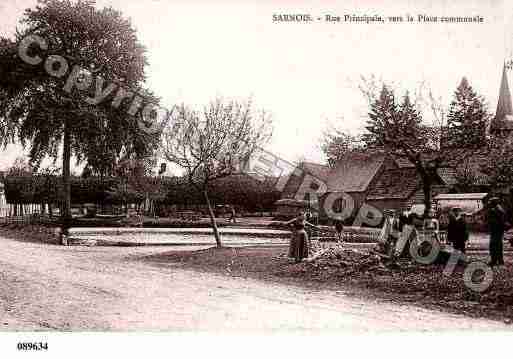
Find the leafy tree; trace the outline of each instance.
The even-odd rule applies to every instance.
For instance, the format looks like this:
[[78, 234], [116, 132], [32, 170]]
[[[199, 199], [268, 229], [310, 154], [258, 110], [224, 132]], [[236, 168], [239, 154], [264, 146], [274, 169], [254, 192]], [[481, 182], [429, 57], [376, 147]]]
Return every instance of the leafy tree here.
[[468, 161], [467, 161], [460, 166], [456, 166], [455, 173], [456, 185], [455, 183], [454, 188], [457, 192], [468, 193], [475, 192], [475, 185], [478, 179], [474, 170], [470, 165]]
[[407, 92], [400, 104], [396, 103], [394, 92], [384, 85], [377, 97], [372, 88], [363, 91], [369, 101], [370, 107], [369, 118], [363, 139], [369, 147], [379, 148], [394, 156], [406, 158], [414, 165], [421, 179], [425, 206], [425, 215], [430, 211], [432, 203], [432, 187], [439, 177], [437, 173], [438, 168], [442, 165], [447, 157], [447, 153], [437, 147], [441, 133], [437, 127], [426, 126], [422, 122], [422, 116], [415, 104], [411, 102]]
[[425, 144], [420, 137], [425, 133], [426, 128], [422, 126], [422, 116], [411, 101], [407, 92], [402, 103], [397, 105], [393, 91], [383, 85], [380, 93], [379, 98], [374, 99], [370, 105], [369, 119], [366, 127], [367, 133], [363, 134], [363, 138], [369, 148], [384, 148], [405, 154], [413, 148], [420, 146], [425, 148]]
[[324, 131], [320, 148], [326, 157], [329, 166], [333, 167], [346, 153], [354, 151], [360, 151], [365, 148], [364, 143], [361, 138], [361, 136], [353, 135], [338, 129], [329, 129]]
[[485, 106], [483, 98], [476, 93], [470, 85], [467, 79], [463, 77], [454, 94], [454, 99], [450, 105], [447, 117], [447, 137], [444, 142], [449, 148], [479, 148], [486, 144], [486, 130], [488, 121], [490, 117]]
[[[274, 203], [280, 198], [280, 193], [275, 187], [276, 178], [266, 178], [263, 182], [251, 175], [243, 173], [244, 174], [236, 174], [218, 179], [212, 182], [210, 187], [209, 196], [211, 202], [220, 205], [233, 205], [239, 208], [253, 212], [260, 211], [267, 211], [273, 208]], [[182, 204], [189, 205], [204, 204], [205, 201], [202, 195], [190, 185], [186, 178], [180, 177], [174, 177], [169, 185], [165, 201], [166, 204]]]
[[[16, 181], [22, 182], [33, 175], [34, 171], [33, 167], [28, 162], [25, 157], [17, 157], [12, 164], [5, 173], [4, 184], [6, 179], [16, 179]], [[19, 186], [13, 191], [13, 195], [11, 196], [14, 200], [11, 204], [11, 210], [15, 209], [13, 215], [23, 215], [23, 202], [22, 200], [27, 194], [32, 192], [34, 186], [25, 186], [23, 187]]]
[[125, 207], [125, 209], [128, 213], [128, 204], [130, 198], [132, 202], [136, 202], [140, 203], [149, 198], [150, 192], [158, 192], [160, 189], [160, 181], [156, 181], [152, 176], [156, 161], [154, 157], [151, 158], [147, 157], [146, 158], [134, 159], [124, 159], [118, 162], [114, 171], [116, 176], [121, 179], [121, 184], [116, 188], [117, 193], [123, 200]]
[[257, 148], [267, 142], [271, 135], [271, 123], [265, 111], [255, 114], [250, 101], [246, 103], [227, 102], [218, 99], [204, 108], [203, 112], [194, 111], [184, 105], [178, 107], [173, 124], [164, 130], [163, 152], [167, 160], [183, 168], [189, 184], [201, 193], [207, 206], [217, 246], [222, 246], [209, 194], [213, 182], [222, 178], [241, 172], [243, 164]]
[[369, 118], [366, 125], [366, 129], [368, 133], [364, 134], [363, 139], [369, 147], [382, 147], [386, 146], [387, 130], [397, 126], [396, 125], [399, 121], [398, 110], [393, 91], [383, 85], [378, 99], [371, 99], [370, 106]]
[[240, 208], [254, 212], [259, 211], [269, 210], [280, 197], [280, 193], [275, 186], [275, 179], [271, 178], [267, 178], [262, 181], [248, 174], [239, 174], [225, 177], [215, 181], [212, 186], [212, 199], [220, 204], [227, 204], [234, 205]]
[[488, 148], [487, 161], [483, 163], [481, 169], [488, 177], [489, 182], [492, 188], [496, 189], [503, 188], [507, 188], [513, 186], [513, 164], [511, 160], [513, 157], [513, 143], [507, 141], [493, 140], [489, 143]]
[[[136, 33], [129, 20], [125, 19], [120, 12], [110, 8], [96, 9], [94, 1], [40, 0], [35, 9], [27, 9], [21, 22], [21, 30], [15, 34], [15, 39], [0, 38], [0, 130], [4, 143], [19, 141], [30, 148], [30, 161], [37, 166], [45, 156], [58, 158], [59, 148], [63, 149], [62, 166], [64, 197], [62, 213], [65, 232], [70, 218], [70, 156], [74, 154], [78, 161], [88, 161], [92, 167], [102, 170], [122, 153], [145, 153], [159, 142], [156, 134], [141, 130], [139, 124], [143, 118], [142, 111], [136, 109], [128, 114], [130, 106], [134, 104], [138, 94], [144, 108], [146, 102], [156, 102], [155, 96], [142, 88], [145, 79], [144, 70], [146, 63], [145, 49], [137, 39]], [[41, 60], [32, 64], [27, 62], [20, 53], [27, 40], [40, 39], [39, 43], [31, 40], [24, 56]], [[128, 88], [132, 93], [125, 93]]]

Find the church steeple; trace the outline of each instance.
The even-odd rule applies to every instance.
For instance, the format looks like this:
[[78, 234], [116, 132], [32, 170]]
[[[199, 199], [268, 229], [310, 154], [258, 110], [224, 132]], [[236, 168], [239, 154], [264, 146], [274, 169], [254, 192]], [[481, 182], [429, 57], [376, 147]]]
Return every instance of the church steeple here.
[[506, 62], [503, 67], [503, 70], [500, 88], [498, 102], [495, 116], [491, 122], [490, 130], [492, 134], [506, 134], [503, 132], [509, 132], [513, 131], [513, 108], [511, 94], [508, 83], [506, 68]]

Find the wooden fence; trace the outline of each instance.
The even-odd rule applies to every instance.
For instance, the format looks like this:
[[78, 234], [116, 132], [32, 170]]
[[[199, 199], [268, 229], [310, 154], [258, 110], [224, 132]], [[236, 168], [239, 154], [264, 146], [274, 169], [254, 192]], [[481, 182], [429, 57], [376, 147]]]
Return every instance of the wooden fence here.
[[[378, 242], [381, 230], [380, 228], [345, 227], [342, 235], [342, 239], [344, 242], [367, 243], [374, 243]], [[312, 239], [317, 239], [323, 241], [330, 241], [338, 239], [337, 234], [333, 227], [324, 226], [320, 226], [321, 230], [311, 230], [309, 234]], [[438, 231], [438, 240], [442, 243], [447, 243], [447, 232], [442, 230]]]
[[5, 204], [0, 207], [0, 217], [21, 216], [39, 214], [43, 211], [40, 204]]

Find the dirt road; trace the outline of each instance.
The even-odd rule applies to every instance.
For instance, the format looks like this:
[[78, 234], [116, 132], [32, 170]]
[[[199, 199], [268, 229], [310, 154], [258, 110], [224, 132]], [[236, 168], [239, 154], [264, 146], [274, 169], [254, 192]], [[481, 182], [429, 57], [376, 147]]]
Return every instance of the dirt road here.
[[62, 247], [0, 238], [0, 324], [3, 330], [232, 330], [318, 329], [362, 331], [387, 330], [500, 329], [508, 328], [501, 323], [485, 320], [478, 320], [411, 307], [373, 301], [346, 296], [343, 292], [311, 291], [295, 287], [185, 270], [174, 264], [159, 267], [139, 260], [146, 255], [168, 250], [161, 247]]

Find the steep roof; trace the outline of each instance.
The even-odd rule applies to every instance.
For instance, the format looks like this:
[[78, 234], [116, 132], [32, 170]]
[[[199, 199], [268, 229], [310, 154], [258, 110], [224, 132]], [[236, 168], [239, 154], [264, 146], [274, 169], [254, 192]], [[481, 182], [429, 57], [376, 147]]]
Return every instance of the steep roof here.
[[308, 174], [321, 181], [325, 183], [327, 182], [327, 179], [330, 172], [330, 168], [324, 165], [310, 162], [301, 162], [297, 167], [298, 171], [293, 171], [288, 178], [286, 183], [282, 191], [282, 198], [296, 198], [294, 197], [305, 195], [305, 193], [299, 193], [305, 174]]
[[511, 94], [508, 83], [508, 79], [506, 71], [506, 65], [504, 65], [502, 75], [498, 101], [495, 117], [491, 120], [490, 129], [492, 132], [497, 130], [508, 129], [513, 129], [513, 107], [512, 103]]
[[400, 168], [413, 168], [415, 167], [413, 163], [406, 158], [404, 157], [395, 156], [394, 161], [396, 165]]
[[458, 182], [456, 169], [453, 167], [440, 167], [442, 168], [438, 168], [437, 173], [438, 175], [445, 184], [451, 186], [457, 184]]
[[371, 185], [367, 199], [371, 200], [386, 199], [405, 199], [411, 196], [411, 195], [419, 186], [420, 180], [415, 168], [399, 168], [395, 169], [391, 169], [384, 171], [380, 177]]
[[341, 160], [339, 160], [328, 176], [327, 183], [328, 191], [362, 192], [366, 190], [372, 180], [376, 175], [383, 164], [385, 159], [385, 154], [381, 153], [348, 152]]
[[327, 181], [329, 175], [331, 170], [328, 166], [311, 162], [302, 162], [301, 164], [301, 168], [312, 175], [313, 176], [323, 181]]

